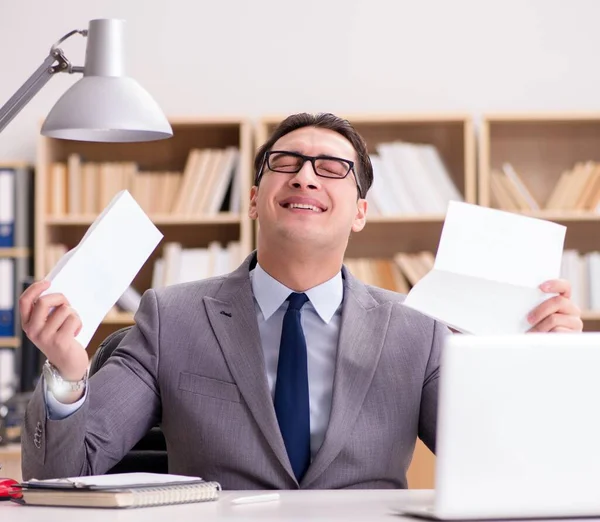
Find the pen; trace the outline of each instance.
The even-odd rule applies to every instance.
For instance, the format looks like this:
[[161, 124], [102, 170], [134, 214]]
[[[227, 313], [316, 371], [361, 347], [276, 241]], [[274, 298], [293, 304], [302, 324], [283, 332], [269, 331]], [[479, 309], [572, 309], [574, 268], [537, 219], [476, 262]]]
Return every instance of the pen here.
[[232, 504], [244, 504], [268, 502], [272, 501], [276, 501], [280, 499], [280, 493], [274, 493], [272, 494], [255, 495], [251, 496], [241, 497], [236, 498], [231, 501]]

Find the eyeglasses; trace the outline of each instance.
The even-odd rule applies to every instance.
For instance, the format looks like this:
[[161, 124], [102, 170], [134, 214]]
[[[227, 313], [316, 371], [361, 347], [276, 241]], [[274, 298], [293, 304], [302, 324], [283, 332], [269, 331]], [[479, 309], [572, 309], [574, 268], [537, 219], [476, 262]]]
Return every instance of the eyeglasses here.
[[294, 152], [286, 151], [271, 150], [267, 151], [256, 180], [257, 185], [262, 176], [265, 164], [270, 171], [281, 173], [294, 174], [300, 171], [306, 161], [310, 161], [317, 176], [334, 179], [344, 179], [352, 170], [360, 194], [362, 195], [362, 190], [358, 178], [354, 169], [354, 163], [353, 161], [331, 156], [324, 155], [316, 156], [309, 156]]

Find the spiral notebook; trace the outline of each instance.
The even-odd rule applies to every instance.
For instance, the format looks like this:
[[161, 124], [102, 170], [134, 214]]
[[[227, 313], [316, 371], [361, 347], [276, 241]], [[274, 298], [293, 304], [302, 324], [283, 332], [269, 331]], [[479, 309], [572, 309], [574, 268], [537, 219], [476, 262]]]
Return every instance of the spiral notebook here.
[[221, 489], [219, 483], [206, 481], [198, 477], [144, 473], [117, 474], [44, 480], [32, 480], [22, 483], [22, 503], [26, 505], [76, 507], [111, 508], [130, 508], [200, 502], [217, 500]]

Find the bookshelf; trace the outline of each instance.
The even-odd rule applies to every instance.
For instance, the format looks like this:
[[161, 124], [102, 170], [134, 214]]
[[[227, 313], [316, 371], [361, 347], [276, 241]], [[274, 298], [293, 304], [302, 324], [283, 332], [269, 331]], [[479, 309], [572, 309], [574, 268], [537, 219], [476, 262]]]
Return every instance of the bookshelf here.
[[[511, 210], [527, 215], [560, 223], [567, 227], [565, 250], [574, 249], [583, 254], [600, 250], [600, 215], [588, 205], [586, 210], [581, 203], [596, 191], [591, 171], [588, 185], [582, 184], [579, 191], [574, 183], [564, 184], [555, 190], [565, 173], [573, 172], [576, 163], [600, 162], [600, 113], [539, 113], [483, 114], [479, 143], [478, 194], [478, 204], [510, 210], [500, 203], [492, 175], [504, 172], [503, 166], [509, 163], [538, 205], [540, 209], [533, 209], [524, 205]], [[593, 331], [600, 330], [600, 310], [583, 309], [584, 330]], [[563, 197], [562, 201], [555, 200], [558, 192]], [[579, 204], [568, 204], [577, 200]]]
[[[14, 247], [10, 248], [0, 248], [0, 259], [25, 260], [25, 263], [29, 261], [31, 255], [31, 251], [29, 248], [21, 247]], [[5, 348], [18, 348], [20, 345], [20, 338], [16, 335], [12, 337], [0, 337], [0, 349]], [[16, 304], [16, 300], [19, 294], [17, 277], [15, 277], [15, 306]], [[17, 326], [19, 318], [15, 316], [15, 334], [18, 331]]]
[[[239, 148], [239, 193], [241, 199], [238, 212], [217, 212], [210, 215], [166, 212], [149, 214], [151, 219], [165, 236], [134, 280], [132, 286], [140, 293], [151, 287], [155, 261], [163, 256], [164, 244], [177, 241], [184, 248], [205, 248], [215, 240], [224, 245], [232, 241], [239, 242], [240, 257], [247, 255], [252, 249], [252, 226], [247, 214], [247, 205], [252, 154], [252, 127], [248, 120], [234, 117], [218, 118], [170, 118], [174, 134], [171, 139], [147, 143], [92, 143], [60, 140], [41, 136], [38, 143], [35, 211], [36, 221], [35, 246], [37, 252], [45, 252], [50, 244], [63, 244], [70, 248], [75, 247], [98, 213], [51, 212], [52, 204], [50, 190], [53, 165], [63, 163], [68, 166], [69, 157], [75, 153], [80, 157], [82, 165], [94, 163], [98, 165], [136, 163], [139, 172], [157, 173], [162, 172], [179, 173], [182, 177], [193, 149], [222, 149], [233, 146]], [[91, 342], [88, 351], [91, 357], [104, 338], [117, 329], [133, 324], [133, 313], [112, 311], [106, 316]], [[35, 276], [37, 280], [47, 274], [47, 268], [44, 257], [39, 255], [35, 263]]]
[[0, 402], [4, 401], [12, 395], [19, 383], [17, 371], [21, 357], [21, 333], [18, 303], [25, 280], [31, 276], [33, 267], [32, 259], [33, 225], [33, 166], [26, 162], [0, 162], [0, 209], [2, 229], [0, 234], [0, 309], [3, 317], [0, 326]]
[[0, 340], [0, 348], [18, 348], [20, 345], [20, 341], [18, 337], [1, 337]]
[[[454, 184], [467, 202], [476, 203], [476, 175], [475, 140], [472, 117], [465, 114], [347, 114], [341, 116], [349, 120], [366, 141], [370, 154], [376, 153], [378, 144], [398, 141], [435, 146]], [[351, 235], [346, 255], [348, 259], [367, 258], [392, 259], [397, 252], [416, 253], [422, 251], [436, 252], [445, 216], [445, 211], [376, 215], [368, 218], [366, 227], [361, 233]], [[419, 440], [408, 475], [409, 487], [414, 488], [432, 488], [434, 483], [434, 456]], [[256, 131], [257, 145], [263, 144], [284, 116], [274, 115], [262, 118], [258, 123]]]

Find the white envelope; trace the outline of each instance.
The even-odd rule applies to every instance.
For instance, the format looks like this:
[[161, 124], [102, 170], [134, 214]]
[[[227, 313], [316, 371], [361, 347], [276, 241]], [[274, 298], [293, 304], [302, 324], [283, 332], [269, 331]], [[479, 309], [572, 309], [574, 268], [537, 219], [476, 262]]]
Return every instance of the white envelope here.
[[527, 321], [527, 313], [553, 295], [541, 291], [538, 286], [546, 280], [559, 278], [566, 227], [551, 222], [475, 205], [450, 201], [433, 269], [411, 289], [404, 304], [465, 333], [485, 335], [524, 333], [532, 327]]
[[79, 314], [83, 326], [76, 339], [85, 349], [104, 317], [125, 291], [157, 245], [163, 236], [133, 198], [129, 192], [125, 190], [115, 195], [109, 204], [94, 222], [76, 247], [64, 255], [46, 278], [52, 284], [42, 295], [53, 293], [63, 293], [73, 309]]

